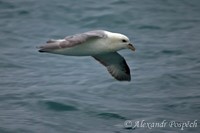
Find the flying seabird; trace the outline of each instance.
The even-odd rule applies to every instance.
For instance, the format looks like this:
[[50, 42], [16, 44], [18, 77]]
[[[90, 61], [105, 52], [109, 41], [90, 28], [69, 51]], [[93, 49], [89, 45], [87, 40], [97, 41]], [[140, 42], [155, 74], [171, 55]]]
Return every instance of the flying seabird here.
[[103, 30], [93, 30], [95, 31], [90, 31], [73, 35], [65, 37], [64, 39], [52, 40], [47, 41], [45, 45], [39, 47], [39, 52], [44, 52], [58, 54], [70, 56], [91, 56], [98, 61], [107, 68], [108, 72], [116, 79], [120, 81], [130, 81], [131, 79], [130, 70], [125, 60], [121, 55], [116, 52], [119, 50], [126, 49], [130, 49], [134, 51], [135, 51], [135, 47], [131, 44], [128, 37], [124, 35], [119, 33], [115, 33]]

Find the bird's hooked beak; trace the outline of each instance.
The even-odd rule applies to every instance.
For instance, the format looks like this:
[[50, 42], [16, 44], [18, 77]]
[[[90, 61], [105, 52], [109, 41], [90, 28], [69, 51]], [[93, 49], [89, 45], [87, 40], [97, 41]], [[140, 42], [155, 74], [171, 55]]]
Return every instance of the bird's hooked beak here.
[[135, 51], [135, 47], [130, 43], [128, 44], [128, 48], [132, 50], [133, 51]]

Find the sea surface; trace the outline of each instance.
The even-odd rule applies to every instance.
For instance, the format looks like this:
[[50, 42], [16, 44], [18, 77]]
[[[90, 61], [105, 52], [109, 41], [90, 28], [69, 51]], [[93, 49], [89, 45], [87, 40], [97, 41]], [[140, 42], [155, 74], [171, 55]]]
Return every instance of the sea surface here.
[[[200, 0], [194, 0], [88, 0], [80, 1], [74, 0], [0, 0], [0, 133], [179, 133], [200, 133], [200, 16]], [[73, 57], [44, 53], [39, 53], [36, 47], [41, 45], [50, 39], [55, 39], [64, 38], [65, 36], [97, 29], [102, 29], [114, 32], [122, 33], [128, 36], [136, 48], [135, 52], [128, 50], [123, 50], [119, 52], [126, 60], [130, 67], [132, 79], [131, 82], [120, 82], [112, 78], [103, 66], [101, 65], [91, 57]], [[163, 127], [161, 123], [166, 123]]]

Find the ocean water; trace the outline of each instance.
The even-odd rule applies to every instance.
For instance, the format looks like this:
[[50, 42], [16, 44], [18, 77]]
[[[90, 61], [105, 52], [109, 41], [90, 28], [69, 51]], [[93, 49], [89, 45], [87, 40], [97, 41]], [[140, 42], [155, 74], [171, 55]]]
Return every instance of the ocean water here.
[[[181, 132], [200, 133], [200, 127], [200, 29], [200, 1], [198, 0], [124, 0], [103, 0], [99, 1], [89, 0], [82, 1], [70, 0], [45, 0], [41, 1], [31, 0], [0, 0], [0, 133], [110, 133], [174, 133]], [[114, 32], [119, 32], [128, 36], [136, 48], [135, 52], [128, 50], [123, 50], [119, 52], [126, 60], [131, 70], [132, 82], [121, 82], [117, 81], [110, 76], [104, 67], [90, 57], [72, 57], [57, 55], [39, 53], [36, 48], [48, 40], [62, 38], [65, 36], [96, 29], [102, 29]], [[166, 122], [164, 127], [158, 126], [152, 124]], [[124, 125], [125, 120], [131, 120]], [[152, 126], [147, 127], [147, 123]]]

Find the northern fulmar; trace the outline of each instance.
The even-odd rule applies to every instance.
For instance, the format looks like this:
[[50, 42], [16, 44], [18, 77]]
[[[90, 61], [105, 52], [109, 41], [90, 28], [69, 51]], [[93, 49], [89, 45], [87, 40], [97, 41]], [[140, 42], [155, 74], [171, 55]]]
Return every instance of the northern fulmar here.
[[103, 30], [93, 30], [95, 31], [90, 31], [73, 35], [65, 37], [64, 39], [52, 40], [47, 41], [45, 45], [39, 47], [39, 52], [44, 52], [58, 54], [70, 56], [91, 56], [98, 61], [107, 68], [108, 72], [116, 79], [120, 81], [130, 81], [131, 77], [130, 70], [125, 60], [121, 55], [116, 52], [123, 49], [130, 49], [134, 51], [135, 51], [135, 47], [131, 44], [129, 39], [128, 37], [124, 35], [119, 33], [115, 33]]

